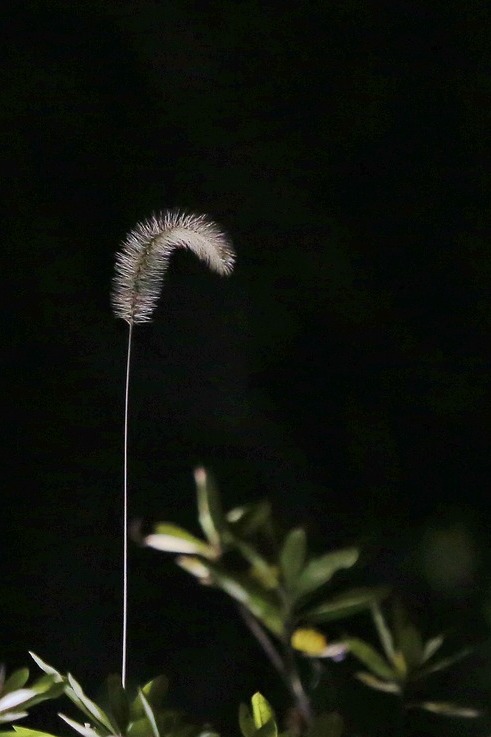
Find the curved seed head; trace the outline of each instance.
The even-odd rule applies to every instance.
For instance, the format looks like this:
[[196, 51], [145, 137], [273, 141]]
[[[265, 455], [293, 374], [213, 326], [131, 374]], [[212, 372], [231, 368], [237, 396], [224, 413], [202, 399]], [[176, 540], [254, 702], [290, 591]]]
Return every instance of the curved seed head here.
[[197, 215], [177, 210], [167, 210], [139, 223], [126, 237], [116, 257], [115, 276], [113, 281], [112, 306], [115, 316], [123, 319], [130, 324], [135, 324], [150, 321], [160, 295], [163, 279], [168, 266], [169, 259], [174, 249], [179, 247], [191, 250], [214, 271], [221, 275], [230, 275], [234, 265], [235, 253], [230, 241], [217, 225], [204, 215]]

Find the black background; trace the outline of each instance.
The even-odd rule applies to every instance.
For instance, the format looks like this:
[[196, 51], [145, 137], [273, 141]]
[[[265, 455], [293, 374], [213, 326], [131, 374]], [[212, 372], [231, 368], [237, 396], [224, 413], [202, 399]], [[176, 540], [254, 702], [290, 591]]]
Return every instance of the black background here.
[[[268, 496], [283, 524], [306, 523], [314, 550], [352, 542], [365, 546], [365, 568], [359, 580], [399, 586], [430, 635], [440, 626], [457, 628], [462, 642], [475, 635], [486, 649], [489, 596], [489, 422], [490, 260], [489, 231], [489, 10], [480, 0], [463, 3], [271, 2], [108, 0], [101, 2], [11, 2], [2, 12], [1, 82], [2, 156], [2, 431], [1, 655], [10, 669], [26, 662], [29, 648], [62, 670], [71, 669], [93, 694], [108, 671], [119, 670], [122, 418], [126, 325], [111, 316], [109, 298], [115, 251], [127, 231], [154, 211], [177, 206], [208, 213], [230, 233], [239, 256], [233, 277], [221, 281], [186, 252], [175, 253], [153, 324], [136, 329], [133, 371], [130, 478], [132, 519], [171, 520], [196, 530], [192, 469], [201, 462], [215, 471], [227, 507]], [[199, 589], [162, 554], [132, 546], [130, 553], [130, 682], [141, 682], [164, 670], [171, 678], [175, 702], [230, 729], [238, 702], [259, 688], [280, 701], [285, 697], [262, 653], [246, 633], [231, 604], [217, 592]], [[484, 663], [470, 693], [489, 689]]]

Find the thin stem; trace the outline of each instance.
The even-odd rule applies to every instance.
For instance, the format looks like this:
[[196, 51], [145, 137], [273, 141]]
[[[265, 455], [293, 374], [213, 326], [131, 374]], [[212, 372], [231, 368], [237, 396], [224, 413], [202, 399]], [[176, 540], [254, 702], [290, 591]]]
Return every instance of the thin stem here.
[[268, 657], [270, 661], [283, 679], [288, 687], [290, 687], [288, 676], [282, 660], [272, 641], [264, 630], [247, 608], [239, 603], [238, 608], [241, 615], [246, 624], [252, 633], [256, 638]]
[[290, 685], [291, 691], [297, 703], [297, 707], [305, 722], [306, 728], [312, 724], [313, 716], [312, 710], [309, 698], [305, 690], [297, 667], [294, 651], [288, 640], [285, 644], [285, 661], [286, 669]]
[[124, 432], [123, 455], [123, 589], [122, 634], [122, 662], [121, 675], [123, 689], [126, 684], [127, 638], [128, 602], [128, 432], [129, 398], [130, 368], [133, 324], [129, 322], [129, 327], [127, 353], [124, 413]]
[[239, 605], [239, 611], [243, 619], [262, 647], [269, 659], [280, 675], [291, 695], [296, 703], [297, 708], [306, 726], [309, 726], [312, 722], [313, 715], [309, 699], [305, 691], [296, 666], [295, 657], [293, 650], [289, 645], [285, 644], [285, 658], [283, 659], [279, 653], [271, 640], [259, 623], [246, 607]]

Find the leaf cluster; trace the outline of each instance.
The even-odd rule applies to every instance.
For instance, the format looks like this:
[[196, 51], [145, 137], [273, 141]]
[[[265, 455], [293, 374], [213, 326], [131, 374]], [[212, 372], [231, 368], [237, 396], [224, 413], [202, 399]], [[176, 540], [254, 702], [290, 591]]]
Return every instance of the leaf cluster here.
[[[270, 505], [264, 501], [235, 508], [225, 514], [214, 479], [203, 469], [198, 469], [195, 474], [197, 495], [198, 517], [205, 539], [201, 539], [174, 524], [163, 522], [155, 525], [153, 532], [144, 538], [145, 545], [161, 551], [179, 554], [176, 563], [203, 583], [221, 589], [240, 604], [273, 635], [281, 639], [290, 638], [295, 628], [322, 624], [347, 617], [368, 608], [386, 592], [381, 589], [355, 588], [325, 598], [314, 606], [310, 601], [341, 571], [352, 567], [358, 562], [359, 552], [354, 546], [328, 552], [320, 556], [311, 555], [308, 550], [306, 534], [302, 528], [293, 529], [277, 545]], [[239, 555], [244, 563], [242, 569], [230, 564], [230, 551]]]
[[368, 670], [355, 673], [356, 678], [369, 687], [376, 690], [397, 695], [403, 699], [404, 708], [418, 708], [433, 713], [451, 717], [472, 718], [480, 716], [482, 711], [451, 703], [421, 699], [414, 700], [411, 695], [428, 676], [448, 668], [472, 652], [470, 647], [445, 657], [436, 657], [444, 643], [444, 635], [437, 635], [425, 641], [418, 629], [410, 619], [408, 613], [399, 601], [394, 600], [392, 611], [392, 626], [390, 627], [381, 607], [375, 603], [371, 607], [372, 615], [383, 652], [381, 653], [364, 640], [353, 637], [346, 638], [346, 644], [350, 651]]
[[57, 697], [64, 691], [51, 675], [47, 674], [38, 678], [28, 685], [29, 674], [29, 668], [22, 668], [15, 671], [6, 679], [5, 670], [2, 666], [0, 670], [0, 723], [11, 723], [27, 716], [29, 708], [43, 701]]
[[[63, 675], [31, 652], [32, 657], [45, 674], [44, 678], [49, 679], [56, 687], [56, 695], [65, 694], [74, 704], [85, 718], [83, 724], [61, 713], [58, 714], [73, 730], [83, 737], [178, 737], [218, 737], [210, 730], [205, 730], [190, 723], [184, 719], [181, 713], [164, 706], [168, 688], [168, 679], [164, 676], [159, 676], [137, 690], [136, 695], [130, 697], [127, 690], [123, 688], [120, 675], [110, 675], [106, 682], [109, 710], [105, 710], [87, 696], [82, 687], [71, 674]], [[0, 733], [0, 737], [55, 737], [46, 733], [15, 726], [12, 731]]]

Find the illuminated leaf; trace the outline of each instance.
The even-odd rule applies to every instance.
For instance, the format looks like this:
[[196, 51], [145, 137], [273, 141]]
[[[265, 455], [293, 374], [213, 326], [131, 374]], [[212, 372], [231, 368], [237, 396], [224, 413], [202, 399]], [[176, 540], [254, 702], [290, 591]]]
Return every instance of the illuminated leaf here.
[[393, 662], [395, 653], [395, 647], [393, 637], [383, 615], [381, 607], [376, 602], [371, 605], [371, 611], [374, 622], [376, 628], [385, 654], [389, 662]]
[[451, 703], [443, 702], [422, 702], [413, 705], [414, 707], [423, 709], [429, 712], [449, 717], [464, 718], [476, 718], [482, 715], [482, 711], [476, 709], [459, 706]]
[[439, 650], [442, 645], [444, 641], [444, 635], [439, 635], [425, 642], [423, 653], [423, 662], [427, 661]]
[[275, 602], [273, 594], [258, 586], [254, 582], [240, 574], [233, 575], [208, 561], [207, 563], [213, 583], [224, 591], [230, 596], [242, 604], [273, 633], [279, 636], [283, 634], [284, 625], [279, 604]]
[[397, 675], [389, 665], [373, 647], [359, 638], [345, 638], [344, 642], [346, 643], [351, 653], [367, 667], [377, 677], [387, 680], [396, 680]]
[[65, 715], [60, 713], [59, 716], [63, 720], [76, 731], [84, 737], [100, 737], [98, 732], [94, 729], [88, 725], [83, 725], [71, 719]]
[[284, 541], [281, 549], [279, 558], [281, 571], [283, 580], [287, 589], [293, 588], [297, 582], [299, 576], [304, 567], [306, 555], [306, 536], [305, 531], [300, 527], [289, 532]]
[[169, 681], [165, 675], [159, 675], [145, 685], [142, 689], [142, 691], [148, 702], [154, 711], [160, 710], [163, 706], [168, 691]]
[[291, 644], [293, 648], [306, 654], [312, 656], [320, 655], [327, 647], [327, 639], [323, 634], [316, 630], [309, 628], [298, 628], [293, 633], [291, 639]]
[[353, 548], [348, 548], [329, 553], [309, 561], [298, 578], [294, 587], [294, 594], [296, 599], [310, 593], [330, 581], [335, 574], [340, 570], [352, 567], [358, 559], [359, 553], [357, 549]]
[[399, 685], [395, 682], [382, 680], [370, 673], [362, 671], [355, 673], [356, 678], [366, 685], [376, 690], [388, 693], [398, 694], [401, 690]]
[[91, 719], [93, 719], [109, 731], [110, 734], [116, 734], [117, 728], [100, 707], [87, 697], [79, 683], [69, 673], [67, 676], [69, 686], [66, 690], [67, 696], [78, 705], [81, 710]]
[[0, 711], [5, 712], [29, 701], [37, 693], [30, 689], [19, 689], [0, 697]]
[[257, 692], [253, 695], [251, 700], [253, 721], [257, 730], [271, 723], [275, 724], [273, 731], [277, 733], [275, 722], [275, 716], [272, 708], [269, 703], [261, 693]]
[[202, 468], [195, 469], [194, 475], [197, 491], [197, 497], [199, 521], [204, 533], [212, 547], [215, 551], [219, 550], [223, 534], [227, 528], [227, 523], [222, 508], [218, 490], [211, 475]]
[[267, 500], [260, 500], [262, 501], [247, 504], [230, 510], [226, 515], [226, 520], [232, 528], [234, 533], [242, 538], [249, 538], [259, 533], [268, 534], [271, 532], [271, 503]]
[[175, 525], [166, 523], [160, 523], [155, 526], [155, 532], [145, 537], [143, 542], [150, 547], [165, 552], [188, 554], [198, 554], [210, 559], [216, 558], [216, 551], [214, 548], [185, 530]]
[[149, 723], [154, 737], [160, 737], [160, 735], [155, 718], [153, 711], [150, 705], [142, 691], [140, 689], [139, 695], [146, 717]]

